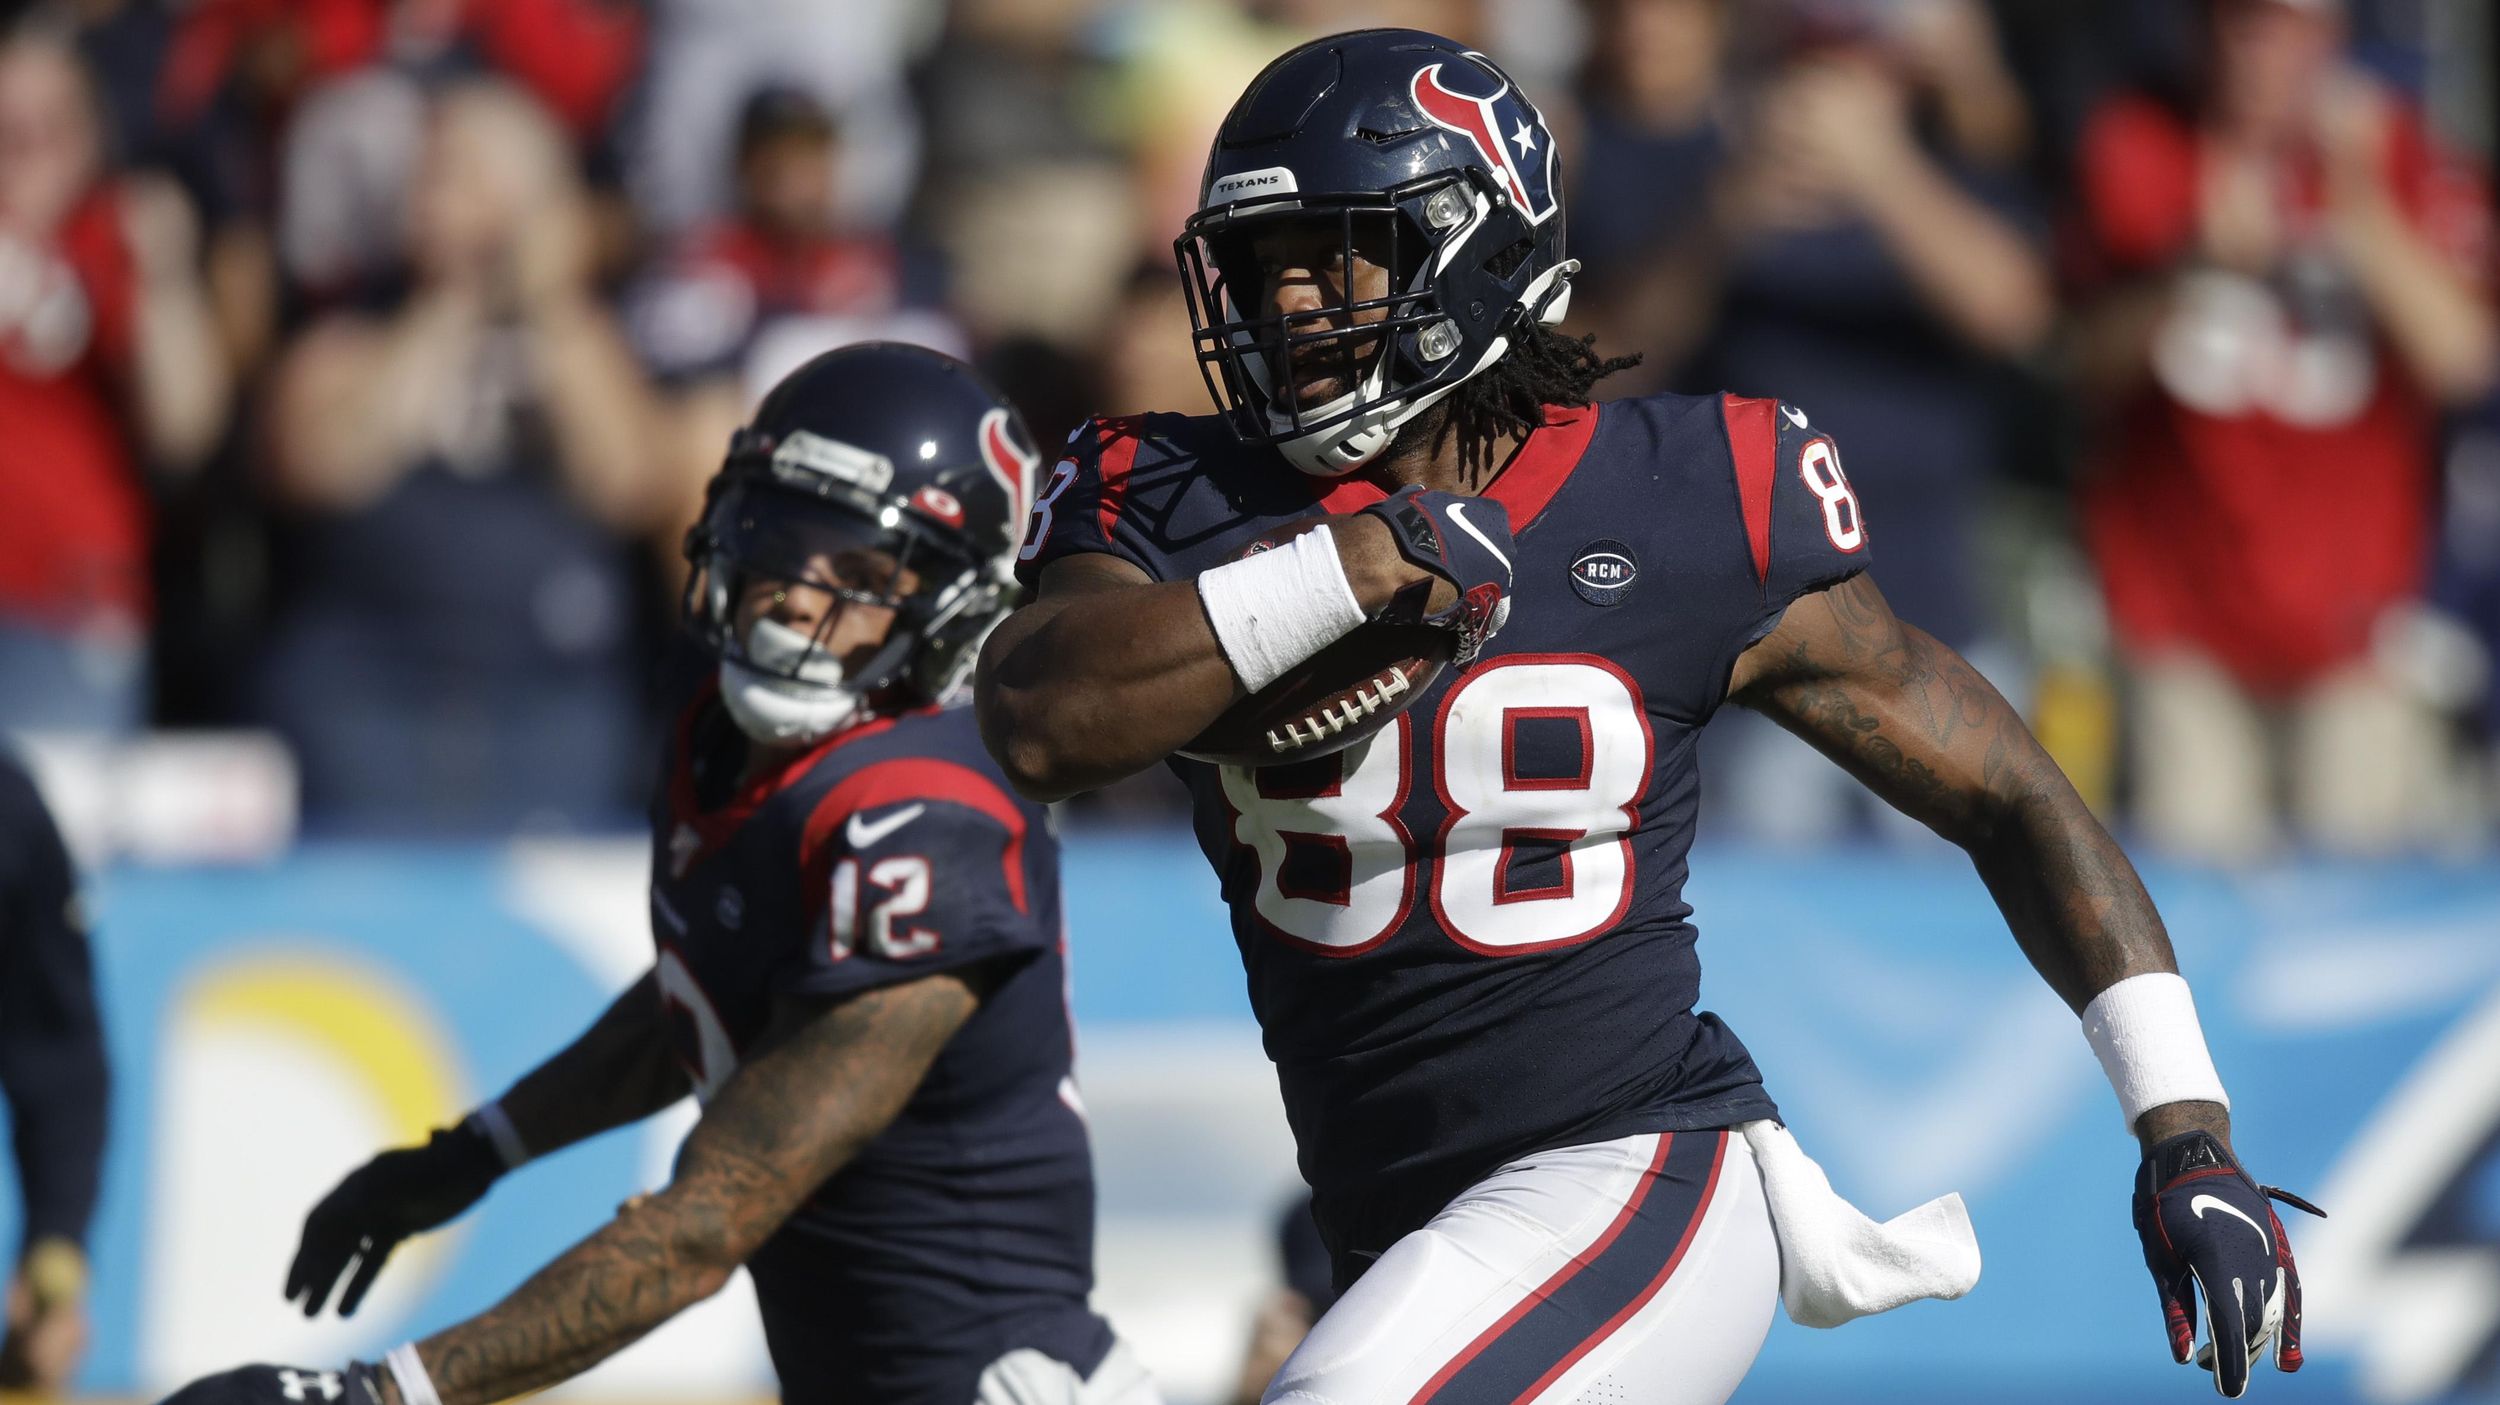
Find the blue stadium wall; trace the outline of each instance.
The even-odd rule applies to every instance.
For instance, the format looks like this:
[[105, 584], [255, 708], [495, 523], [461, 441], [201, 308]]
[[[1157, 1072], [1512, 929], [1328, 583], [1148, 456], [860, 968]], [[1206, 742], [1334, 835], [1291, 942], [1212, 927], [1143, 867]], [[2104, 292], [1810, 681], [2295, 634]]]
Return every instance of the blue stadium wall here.
[[[684, 1118], [602, 1139], [508, 1181], [458, 1231], [395, 1262], [371, 1305], [352, 1322], [307, 1324], [278, 1295], [302, 1209], [376, 1143], [410, 1135], [491, 1092], [582, 1027], [647, 956], [636, 847], [621, 843], [462, 848], [314, 846], [262, 869], [114, 870], [95, 882], [99, 959], [117, 1076], [107, 1185], [96, 1233], [95, 1345], [80, 1385], [99, 1394], [140, 1395], [222, 1362], [366, 1354], [482, 1307], [664, 1172]], [[1822, 1333], [1779, 1322], [1739, 1401], [2194, 1400], [2210, 1387], [2170, 1363], [2127, 1213], [2133, 1148], [2070, 1016], [2028, 971], [1975, 878], [1950, 852], [1704, 850], [1693, 866], [1708, 998], [1752, 1046], [1801, 1139], [1846, 1194], [1880, 1218], [1953, 1188], [1967, 1196], [1987, 1263], [1974, 1293]], [[2337, 1218], [2291, 1226], [2311, 1283], [2311, 1367], [2295, 1379], [2260, 1379], [2262, 1396], [2307, 1401], [2500, 1400], [2500, 863], [2287, 867], [2236, 877], [2149, 871], [2234, 1099], [2241, 1151], [2262, 1178], [2310, 1193]], [[1068, 890], [1083, 1077], [1103, 1157], [1104, 1304], [1183, 1401], [1212, 1399], [1230, 1382], [1251, 1302], [1271, 1276], [1267, 1228], [1292, 1188], [1290, 1160], [1212, 883], [1186, 840], [1166, 834], [1086, 833], [1071, 838]], [[571, 1389], [577, 1399], [752, 1398], [771, 1387], [735, 1293]]]

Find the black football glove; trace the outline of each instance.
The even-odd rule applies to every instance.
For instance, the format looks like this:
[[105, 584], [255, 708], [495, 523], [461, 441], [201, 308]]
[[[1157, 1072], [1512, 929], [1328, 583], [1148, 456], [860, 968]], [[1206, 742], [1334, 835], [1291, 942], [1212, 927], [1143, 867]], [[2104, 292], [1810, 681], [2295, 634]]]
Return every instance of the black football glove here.
[[364, 1363], [351, 1363], [345, 1370], [332, 1371], [261, 1364], [249, 1365], [197, 1379], [166, 1398], [162, 1405], [380, 1405], [383, 1400], [377, 1369]]
[[1472, 660], [1508, 618], [1515, 548], [1505, 508], [1489, 498], [1466, 497], [1411, 485], [1363, 510], [1387, 521], [1403, 557], [1451, 582], [1459, 590], [1459, 600], [1438, 612], [1425, 613], [1428, 588], [1404, 590], [1375, 618], [1452, 629], [1460, 638], [1454, 661], [1462, 665]]
[[[2300, 1369], [2301, 1289], [2290, 1245], [2268, 1197], [2323, 1217], [2323, 1212], [2289, 1193], [2256, 1184], [2216, 1138], [2199, 1130], [2168, 1137], [2154, 1146], [2138, 1168], [2132, 1213], [2162, 1304], [2171, 1353], [2182, 1365], [2193, 1358], [2212, 1371], [2220, 1394], [2236, 1398], [2246, 1391], [2254, 1365], [2272, 1338], [2277, 1369], [2289, 1372]], [[2201, 1294], [2206, 1320], [2206, 1346], [2196, 1348], [2194, 1310]]]
[[486, 1132], [466, 1121], [454, 1128], [436, 1130], [425, 1146], [386, 1151], [352, 1173], [310, 1212], [286, 1282], [285, 1295], [290, 1301], [301, 1296], [306, 1317], [317, 1316], [337, 1281], [353, 1259], [357, 1264], [337, 1302], [341, 1317], [354, 1314], [394, 1247], [404, 1238], [446, 1223], [480, 1200], [505, 1169]]

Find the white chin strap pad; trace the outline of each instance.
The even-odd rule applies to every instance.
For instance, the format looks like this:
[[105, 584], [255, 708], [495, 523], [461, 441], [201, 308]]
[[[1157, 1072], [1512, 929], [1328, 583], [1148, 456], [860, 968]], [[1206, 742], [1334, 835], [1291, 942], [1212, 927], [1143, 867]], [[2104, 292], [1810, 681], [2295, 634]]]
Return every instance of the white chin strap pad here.
[[1346, 475], [1378, 455], [1394, 435], [1394, 426], [1377, 423], [1375, 415], [1366, 415], [1330, 430], [1297, 436], [1280, 442], [1277, 448], [1298, 470], [1310, 476], [1332, 479]]
[[[1470, 376], [1419, 396], [1390, 399], [1338, 425], [1280, 441], [1277, 448], [1297, 469], [1310, 476], [1334, 479], [1361, 467], [1388, 447], [1398, 429], [1492, 363], [1507, 349], [1507, 338], [1496, 338]], [[1303, 414], [1302, 419], [1321, 419], [1339, 412], [1350, 395]], [[1366, 383], [1366, 393], [1376, 390], [1377, 372]]]
[[[745, 651], [762, 668], [728, 657], [720, 662], [719, 678], [722, 701], [740, 730], [753, 740], [769, 743], [806, 743], [820, 739], [850, 723], [860, 704], [856, 693], [841, 686], [844, 675], [840, 661], [819, 653], [810, 658], [813, 642], [809, 636], [769, 619], [759, 619], [749, 630]], [[802, 676], [793, 680], [778, 673], [793, 668]]]
[[[1384, 451], [1400, 427], [1497, 361], [1508, 350], [1508, 336], [1495, 337], [1474, 366], [1457, 381], [1423, 395], [1385, 400], [1338, 425], [1278, 441], [1279, 451], [1299, 470], [1311, 476], [1334, 479], [1353, 471]], [[1577, 260], [1564, 260], [1523, 289], [1518, 305], [1532, 310], [1541, 324], [1558, 325], [1568, 313], [1571, 290], [1570, 277], [1580, 266]], [[1377, 397], [1382, 389], [1383, 367], [1376, 366], [1359, 389], [1296, 416], [1302, 422], [1325, 420], [1341, 412], [1354, 396]], [[1283, 428], [1283, 417], [1270, 411], [1271, 423]], [[1262, 390], [1267, 389], [1264, 376], [1257, 378]]]

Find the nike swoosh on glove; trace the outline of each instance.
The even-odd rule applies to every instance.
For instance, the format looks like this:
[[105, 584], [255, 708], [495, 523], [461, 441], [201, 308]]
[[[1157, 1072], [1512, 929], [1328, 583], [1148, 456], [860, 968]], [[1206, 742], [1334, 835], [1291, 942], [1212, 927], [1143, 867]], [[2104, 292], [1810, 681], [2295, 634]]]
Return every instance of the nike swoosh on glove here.
[[[2244, 1395], [2254, 1366], [2271, 1338], [2277, 1367], [2287, 1373], [2300, 1369], [2301, 1289], [2291, 1247], [2268, 1197], [2323, 1217], [2324, 1213], [2294, 1195], [2255, 1183], [2222, 1144], [2207, 1132], [2193, 1131], [2166, 1138], [2153, 1147], [2138, 1168], [2133, 1199], [2134, 1222], [2161, 1299], [2171, 1353], [2182, 1365], [2193, 1359], [2213, 1371], [2217, 1390], [2227, 1398]], [[2200, 1351], [2195, 1348], [2195, 1306], [2202, 1295], [2208, 1344]]]
[[1453, 583], [1460, 595], [1455, 603], [1437, 612], [1424, 613], [1428, 589], [1403, 590], [1375, 619], [1453, 629], [1460, 636], [1454, 662], [1463, 665], [1472, 661], [1508, 618], [1516, 550], [1505, 508], [1491, 499], [1463, 496], [1411, 485], [1364, 509], [1387, 522], [1403, 557]]
[[380, 1405], [383, 1399], [378, 1372], [373, 1366], [359, 1362], [338, 1371], [261, 1364], [249, 1365], [197, 1379], [166, 1398], [162, 1405]]

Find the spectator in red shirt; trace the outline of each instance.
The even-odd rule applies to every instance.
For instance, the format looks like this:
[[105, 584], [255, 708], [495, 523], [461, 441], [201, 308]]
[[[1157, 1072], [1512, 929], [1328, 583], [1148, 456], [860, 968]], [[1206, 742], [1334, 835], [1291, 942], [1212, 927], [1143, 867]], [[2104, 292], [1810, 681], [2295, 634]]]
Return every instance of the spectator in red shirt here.
[[2133, 683], [2137, 813], [2154, 839], [2200, 857], [2252, 858], [2273, 844], [2283, 801], [2301, 838], [2337, 851], [2377, 850], [2426, 836], [2444, 743], [2433, 717], [2373, 659], [2373, 647], [2422, 590], [2433, 517], [2434, 440], [2441, 408], [2479, 396], [2495, 378], [2495, 324], [2475, 275], [2486, 220], [2483, 187], [2432, 141], [2416, 112], [2340, 62], [2344, 20], [2336, 0], [2211, 0], [2209, 72], [2193, 111], [2130, 94], [2107, 101], [2088, 123], [2079, 157], [2082, 240], [2093, 288], [2082, 326], [2083, 378], [2104, 417], [2095, 470], [2082, 493], [2083, 521]]
[[223, 427], [230, 386], [195, 270], [197, 225], [182, 195], [164, 182], [109, 179], [95, 97], [74, 50], [46, 35], [23, 31], [0, 40], [0, 427], [0, 728], [126, 732], [145, 721], [151, 506], [142, 469], [186, 470], [204, 457]]

